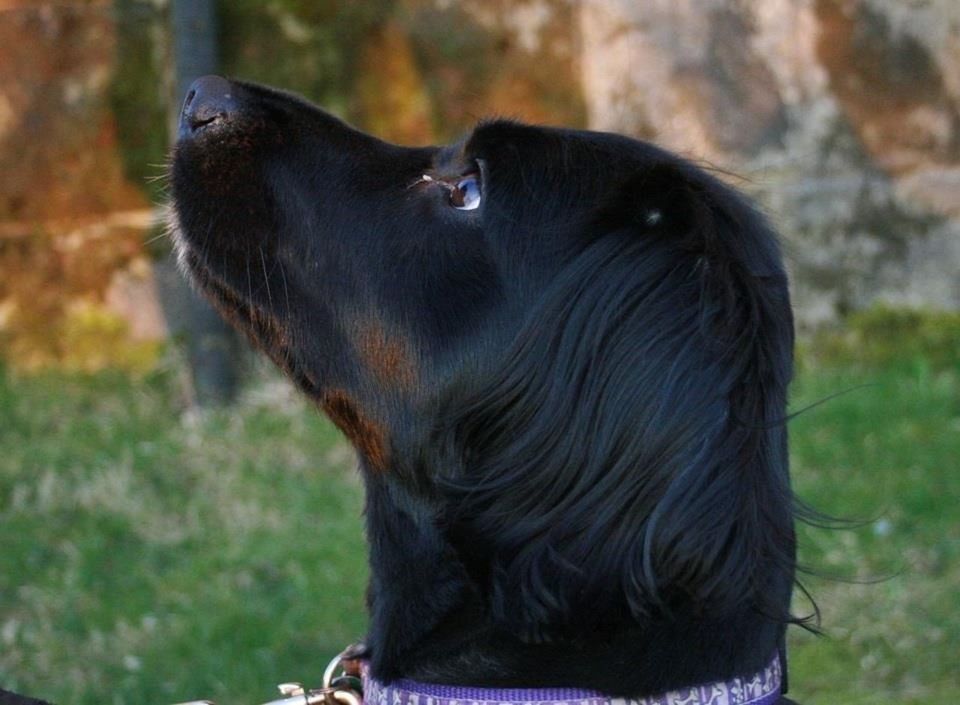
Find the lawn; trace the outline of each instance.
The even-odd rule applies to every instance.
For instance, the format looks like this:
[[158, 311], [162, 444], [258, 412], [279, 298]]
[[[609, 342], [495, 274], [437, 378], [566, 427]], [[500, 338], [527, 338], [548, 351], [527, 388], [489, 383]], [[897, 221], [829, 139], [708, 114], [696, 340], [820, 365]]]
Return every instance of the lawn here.
[[[350, 451], [331, 426], [276, 378], [260, 372], [235, 408], [200, 415], [183, 413], [175, 371], [164, 370], [137, 381], [122, 375], [16, 377], [0, 370], [0, 605], [0, 686], [48, 698], [60, 705], [161, 705], [204, 696], [224, 705], [250, 705], [274, 698], [273, 683], [289, 680], [316, 682], [328, 658], [364, 632], [365, 552], [361, 523], [362, 492]], [[800, 415], [791, 422], [795, 485], [802, 498], [827, 513], [866, 521], [859, 529], [801, 531], [802, 561], [823, 576], [803, 579], [822, 609], [824, 637], [794, 631], [791, 647], [791, 693], [806, 705], [952, 702], [960, 689], [956, 658], [960, 651], [960, 478], [960, 364], [910, 355], [865, 367], [846, 360], [805, 364], [792, 391], [795, 409], [835, 392], [867, 384]], [[810, 609], [798, 598], [797, 612]]]
[[[801, 532], [801, 561], [819, 573], [844, 580], [809, 577], [804, 580], [821, 607], [824, 636], [816, 637], [795, 631], [791, 647], [794, 694], [804, 703], [864, 704], [954, 702], [960, 693], [960, 418], [960, 366], [933, 368], [921, 359], [896, 361], [882, 369], [864, 370], [848, 365], [805, 370], [793, 390], [794, 405], [798, 407], [840, 390], [856, 388], [796, 418], [791, 426], [793, 476], [798, 495], [819, 509], [835, 515], [867, 521], [860, 529], [829, 531], [805, 526]], [[804, 611], [803, 600], [795, 601], [795, 611]]]

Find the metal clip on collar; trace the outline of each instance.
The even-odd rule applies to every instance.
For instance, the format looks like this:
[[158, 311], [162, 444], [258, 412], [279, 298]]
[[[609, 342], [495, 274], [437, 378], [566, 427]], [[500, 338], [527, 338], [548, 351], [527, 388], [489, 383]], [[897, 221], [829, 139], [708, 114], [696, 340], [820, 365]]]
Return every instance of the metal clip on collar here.
[[[329, 663], [324, 672], [321, 688], [307, 690], [299, 683], [292, 682], [279, 684], [278, 689], [283, 697], [262, 705], [363, 705], [359, 678], [343, 669], [339, 676], [334, 677], [338, 667], [343, 664], [345, 654], [339, 654]], [[181, 705], [216, 705], [210, 700], [197, 700], [177, 704]]]

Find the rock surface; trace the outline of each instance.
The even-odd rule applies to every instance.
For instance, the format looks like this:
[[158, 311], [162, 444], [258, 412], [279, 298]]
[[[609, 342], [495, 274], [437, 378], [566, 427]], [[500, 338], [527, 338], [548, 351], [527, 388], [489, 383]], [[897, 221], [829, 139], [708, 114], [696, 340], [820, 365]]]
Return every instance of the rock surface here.
[[116, 122], [111, 111], [110, 92], [116, 58], [114, 24], [110, 14], [95, 6], [18, 2], [6, 7], [0, 2], [0, 164], [0, 221], [38, 221], [141, 207], [146, 203], [141, 191], [126, 180], [117, 150]]
[[747, 181], [739, 183], [759, 197], [786, 238], [800, 323], [813, 326], [877, 302], [954, 309], [960, 307], [960, 3], [951, 0], [722, 0], [590, 0], [580, 5], [583, 86], [591, 127], [648, 137], [690, 156], [741, 174]]
[[[617, 131], [652, 140], [710, 166], [757, 196], [785, 237], [800, 324], [816, 327], [877, 302], [960, 310], [960, 2], [952, 0], [490, 0], [474, 4], [445, 0], [379, 0], [369, 3], [274, 1], [270, 3], [220, 3], [223, 72], [297, 91], [384, 138], [411, 144], [455, 140], [479, 118], [494, 116]], [[109, 268], [87, 268], [77, 283], [51, 243], [79, 219], [146, 207], [148, 197], [163, 198], [146, 177], [161, 173], [166, 143], [164, 109], [169, 91], [168, 0], [89, 0], [78, 4], [38, 0], [0, 0], [0, 162], [12, 166], [0, 175], [0, 283], [0, 329], [11, 330], [15, 309], [41, 324], [52, 319], [23, 286], [26, 260], [32, 272], [49, 270], [46, 299], [81, 296], [123, 312], [133, 330], [141, 324], [118, 301], [116, 279]], [[98, 240], [85, 260], [128, 266], [141, 253], [126, 233]]]

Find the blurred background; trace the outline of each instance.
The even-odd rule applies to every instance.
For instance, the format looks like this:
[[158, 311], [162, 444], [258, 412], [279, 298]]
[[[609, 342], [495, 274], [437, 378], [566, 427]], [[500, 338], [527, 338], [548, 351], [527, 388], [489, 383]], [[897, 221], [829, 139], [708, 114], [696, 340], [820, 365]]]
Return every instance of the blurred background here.
[[[801, 334], [794, 409], [846, 391], [791, 422], [793, 472], [799, 496], [829, 514], [868, 520], [856, 530], [803, 529], [801, 559], [814, 574], [803, 579], [821, 609], [824, 635], [792, 634], [791, 693], [803, 703], [951, 703], [960, 692], [960, 312], [960, 5], [954, 0], [522, 0], [370, 0], [233, 0], [0, 0], [0, 685], [68, 705], [167, 703], [205, 696], [227, 705], [266, 701], [280, 680], [318, 681], [327, 659], [364, 632], [365, 549], [360, 522], [362, 496], [350, 449], [332, 427], [193, 298], [171, 265], [161, 225], [170, 130], [189, 80], [214, 71], [299, 92], [362, 128], [390, 140], [417, 145], [456, 138], [484, 115], [615, 131], [651, 140], [730, 173], [727, 178], [756, 197], [783, 233]], [[813, 610], [798, 593], [796, 612]]]

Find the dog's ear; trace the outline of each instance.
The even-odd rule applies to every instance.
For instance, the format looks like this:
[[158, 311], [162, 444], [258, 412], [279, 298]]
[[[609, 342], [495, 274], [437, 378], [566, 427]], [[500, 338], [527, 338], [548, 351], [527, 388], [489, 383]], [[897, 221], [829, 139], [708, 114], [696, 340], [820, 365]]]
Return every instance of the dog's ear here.
[[[533, 640], [576, 625], [577, 614], [600, 620], [628, 613], [640, 621], [684, 603], [715, 615], [749, 606], [783, 617], [788, 598], [794, 549], [784, 421], [786, 389], [791, 373], [793, 330], [786, 283], [774, 237], [762, 218], [736, 193], [694, 168], [681, 163], [656, 167], [625, 182], [597, 217], [597, 228], [606, 228], [551, 282], [495, 376], [451, 414], [450, 446], [459, 450], [460, 470], [446, 482], [450, 505], [449, 529], [467, 562], [489, 589], [493, 612], [506, 626]], [[612, 605], [609, 616], [597, 612], [597, 605]]]

